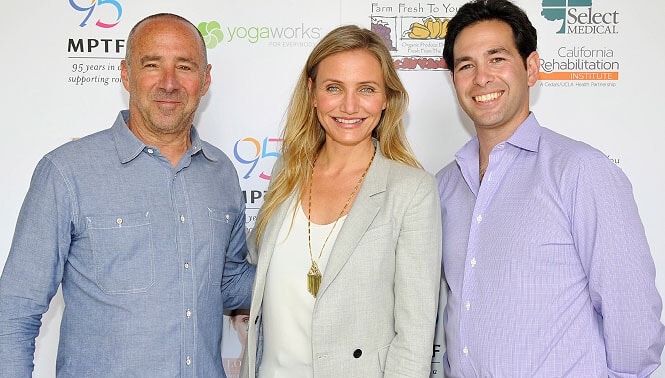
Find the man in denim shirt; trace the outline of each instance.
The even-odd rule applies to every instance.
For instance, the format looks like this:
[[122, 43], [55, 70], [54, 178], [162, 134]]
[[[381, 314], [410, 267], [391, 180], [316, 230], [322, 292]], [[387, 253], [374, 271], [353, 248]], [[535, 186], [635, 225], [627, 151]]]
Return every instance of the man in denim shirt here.
[[220, 150], [201, 140], [192, 124], [199, 101], [209, 88], [211, 67], [207, 62], [205, 44], [195, 25], [173, 14], [158, 14], [140, 21], [128, 35], [126, 58], [121, 64], [122, 85], [130, 92], [129, 110], [121, 111], [111, 128], [66, 144], [46, 155], [38, 164], [17, 222], [13, 243], [0, 282], [0, 377], [29, 377], [33, 368], [34, 348], [42, 317], [61, 282], [65, 305], [62, 321], [57, 361], [58, 377], [224, 377], [221, 355], [222, 310], [248, 307], [254, 271], [245, 261], [245, 207], [236, 172], [230, 160]]

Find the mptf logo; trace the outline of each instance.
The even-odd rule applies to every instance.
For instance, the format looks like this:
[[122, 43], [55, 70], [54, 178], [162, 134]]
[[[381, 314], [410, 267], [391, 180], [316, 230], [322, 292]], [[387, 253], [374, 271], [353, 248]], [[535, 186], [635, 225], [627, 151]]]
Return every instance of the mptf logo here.
[[[116, 0], [92, 0], [88, 6], [82, 6], [77, 4], [75, 0], [69, 0], [70, 6], [75, 10], [84, 13], [85, 15], [79, 26], [84, 28], [97, 8], [99, 12], [103, 13], [104, 21], [99, 17], [95, 23], [95, 25], [102, 28], [111, 28], [115, 26], [119, 23], [122, 16], [122, 5]], [[111, 21], [110, 23], [106, 21]]]
[[619, 22], [618, 17], [619, 13], [617, 11], [601, 12], [595, 11], [592, 6], [592, 0], [542, 0], [542, 10], [541, 15], [549, 21], [561, 21], [561, 27], [556, 34], [618, 34], [617, 26]]
[[[234, 146], [234, 157], [239, 163], [248, 167], [243, 175], [243, 179], [247, 179], [251, 178], [259, 162], [263, 162], [267, 158], [272, 158], [269, 163], [270, 167], [266, 167], [263, 163], [257, 176], [264, 180], [271, 180], [269, 173], [275, 160], [281, 156], [279, 152], [280, 143], [282, 142], [282, 138], [275, 138], [265, 137], [262, 142], [254, 138], [248, 137], [237, 141]], [[261, 168], [267, 168], [269, 169], [263, 170]]]

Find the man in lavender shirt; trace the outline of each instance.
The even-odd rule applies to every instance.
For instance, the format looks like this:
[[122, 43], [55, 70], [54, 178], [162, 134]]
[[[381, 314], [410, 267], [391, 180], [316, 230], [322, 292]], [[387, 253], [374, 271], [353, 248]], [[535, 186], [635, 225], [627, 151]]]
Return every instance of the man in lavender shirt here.
[[665, 331], [660, 319], [662, 302], [655, 286], [655, 268], [628, 178], [602, 152], [540, 126], [529, 106], [529, 88], [536, 83], [539, 70], [536, 31], [522, 10], [507, 0], [476, 0], [462, 6], [448, 25], [443, 56], [449, 68], [460, 105], [473, 121], [477, 135], [456, 154], [456, 160], [437, 173], [442, 204], [443, 230], [443, 265], [449, 289], [444, 318], [447, 346], [444, 362], [447, 377], [642, 377], [650, 375], [659, 365], [665, 338]]

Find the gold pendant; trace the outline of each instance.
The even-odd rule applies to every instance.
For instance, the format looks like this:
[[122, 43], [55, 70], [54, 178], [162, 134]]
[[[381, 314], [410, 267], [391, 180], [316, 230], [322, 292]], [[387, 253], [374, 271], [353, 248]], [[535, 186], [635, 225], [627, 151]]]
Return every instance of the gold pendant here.
[[312, 265], [307, 275], [308, 291], [316, 298], [319, 288], [321, 283], [322, 277], [321, 273], [316, 262], [312, 261]]

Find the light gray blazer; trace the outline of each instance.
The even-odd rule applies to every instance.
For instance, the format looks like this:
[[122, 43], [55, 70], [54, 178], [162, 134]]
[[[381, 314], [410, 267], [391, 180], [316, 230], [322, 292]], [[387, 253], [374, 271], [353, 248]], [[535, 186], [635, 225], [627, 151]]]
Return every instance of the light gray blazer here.
[[[431, 174], [387, 159], [378, 150], [332, 249], [313, 310], [312, 341], [314, 377], [419, 377], [429, 377], [430, 372], [441, 275], [441, 215], [437, 184]], [[257, 267], [251, 305], [247, 347], [240, 377], [255, 377], [262, 351], [261, 330], [261, 313], [266, 275], [282, 222], [291, 220], [288, 199], [276, 211], [267, 226], [257, 249], [252, 231], [248, 241], [249, 249], [248, 260]], [[306, 283], [303, 271], [303, 291]]]

